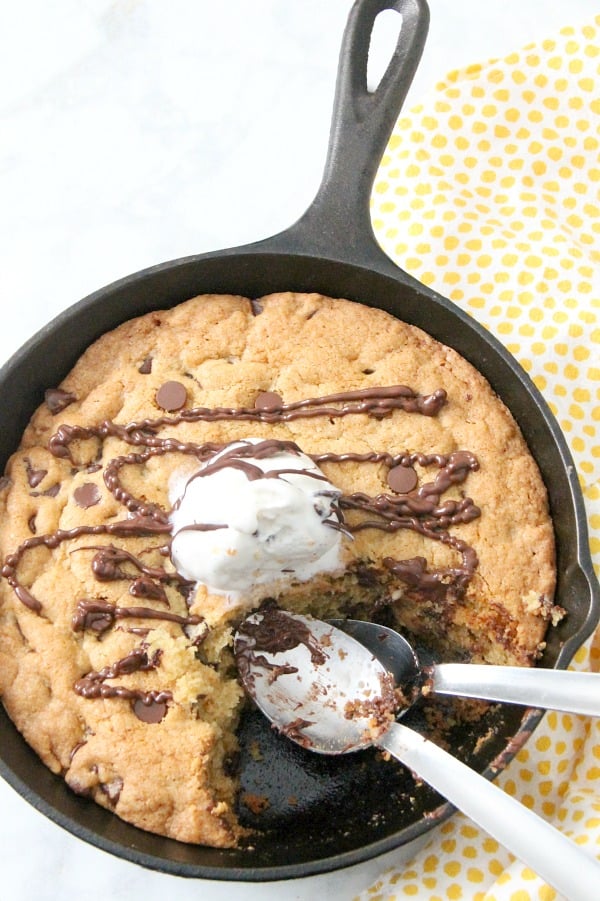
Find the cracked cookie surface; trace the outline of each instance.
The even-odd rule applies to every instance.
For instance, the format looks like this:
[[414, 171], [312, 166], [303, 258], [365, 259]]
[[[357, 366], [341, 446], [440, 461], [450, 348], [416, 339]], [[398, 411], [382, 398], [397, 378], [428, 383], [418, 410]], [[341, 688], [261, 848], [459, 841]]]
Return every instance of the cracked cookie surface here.
[[[345, 524], [344, 572], [285, 587], [279, 603], [320, 615], [385, 615], [414, 635], [430, 638], [446, 655], [527, 665], [535, 661], [553, 616], [554, 542], [543, 482], [513, 418], [480, 374], [455, 352], [384, 312], [344, 300], [288, 293], [257, 299], [209, 295], [127, 322], [92, 345], [59, 387], [51, 388], [27, 428], [1, 483], [0, 690], [9, 716], [49, 768], [63, 776], [74, 791], [91, 798], [138, 827], [184, 841], [227, 847], [236, 845], [245, 835], [236, 815], [235, 733], [242, 697], [231, 652], [231, 633], [240, 615], [239, 605], [185, 581], [169, 558], [168, 487], [175, 474], [197, 467], [212, 449], [245, 438], [290, 441], [317, 460], [325, 475], [342, 493]], [[361, 398], [391, 386], [405, 386], [420, 403], [363, 409]], [[311, 415], [287, 415], [309, 399]]]

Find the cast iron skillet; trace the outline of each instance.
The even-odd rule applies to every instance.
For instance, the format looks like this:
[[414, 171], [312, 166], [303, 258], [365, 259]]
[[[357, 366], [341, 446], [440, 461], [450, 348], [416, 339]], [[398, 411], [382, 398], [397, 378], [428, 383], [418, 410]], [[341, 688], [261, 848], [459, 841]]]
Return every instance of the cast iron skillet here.
[[[21, 433], [47, 387], [58, 385], [89, 343], [128, 318], [173, 305], [199, 293], [231, 293], [252, 297], [278, 291], [318, 292], [351, 299], [382, 309], [420, 327], [459, 352], [483, 373], [516, 418], [546, 481], [555, 524], [558, 553], [558, 601], [569, 614], [552, 632], [541, 665], [563, 669], [599, 621], [600, 600], [590, 561], [584, 508], [574, 467], [565, 440], [544, 401], [523, 370], [492, 335], [449, 302], [395, 266], [378, 247], [370, 225], [369, 198], [376, 170], [418, 63], [427, 32], [429, 15], [425, 0], [358, 0], [352, 8], [342, 46], [328, 156], [321, 188], [304, 216], [287, 231], [255, 244], [176, 260], [133, 274], [89, 296], [53, 320], [26, 344], [0, 371], [0, 409], [4, 412], [0, 441], [2, 467], [19, 442]], [[0, 770], [7, 781], [39, 810], [80, 838], [130, 861], [177, 875], [242, 881], [269, 880], [306, 876], [354, 864], [410, 842], [450, 815], [453, 808], [428, 788], [415, 786], [407, 772], [360, 754], [337, 759], [320, 758], [277, 738], [250, 712], [242, 727], [242, 778], [245, 790], [268, 795], [271, 805], [260, 822], [270, 828], [253, 842], [253, 849], [219, 850], [185, 845], [140, 831], [99, 807], [76, 796], [41, 764], [2, 712]], [[541, 719], [541, 711], [498, 706], [490, 717], [497, 736], [476, 750], [477, 732], [462, 731], [452, 738], [452, 750], [490, 779], [505, 766]], [[387, 72], [373, 94], [366, 89], [367, 55], [375, 16], [388, 7], [402, 14], [402, 31]], [[416, 712], [412, 724], [422, 727]], [[252, 750], [261, 747], [263, 761]]]

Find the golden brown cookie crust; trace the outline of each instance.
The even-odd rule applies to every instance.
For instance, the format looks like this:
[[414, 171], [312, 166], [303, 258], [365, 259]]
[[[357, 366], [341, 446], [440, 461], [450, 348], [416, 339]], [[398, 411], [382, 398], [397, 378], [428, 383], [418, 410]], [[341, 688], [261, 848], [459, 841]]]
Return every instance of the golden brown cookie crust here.
[[[185, 386], [185, 408], [252, 408], [259, 392], [275, 391], [285, 403], [370, 387], [402, 384], [425, 396], [443, 387], [449, 399], [436, 416], [427, 417], [398, 410], [380, 419], [362, 415], [294, 419], [288, 422], [199, 421], [163, 427], [159, 434], [194, 443], [226, 443], [243, 437], [292, 439], [308, 454], [386, 451], [446, 455], [465, 449], [475, 455], [480, 467], [448, 496], [470, 495], [482, 514], [455, 529], [461, 540], [475, 548], [480, 562], [463, 602], [453, 606], [448, 621], [455, 645], [463, 638], [468, 651], [488, 661], [530, 663], [536, 658], [551, 615], [554, 584], [554, 541], [543, 482], [512, 416], [479, 373], [455, 352], [376, 308], [314, 294], [282, 293], [252, 301], [241, 297], [209, 295], [125, 323], [88, 348], [59, 388], [77, 398], [57, 413], [41, 405], [24, 433], [22, 445], [9, 462], [0, 496], [0, 550], [3, 560], [31, 537], [125, 519], [128, 512], [107, 488], [102, 476], [108, 460], [133, 449], [115, 436], [76, 442], [69, 448], [73, 458], [53, 456], [47, 444], [60, 425], [96, 426], [106, 419], [121, 424], [167, 416], [155, 399], [160, 386], [172, 381]], [[227, 645], [236, 610], [223, 614], [222, 600], [199, 590], [190, 611], [204, 616], [213, 632], [197, 646], [179, 623], [129, 617], [103, 633], [72, 629], [78, 601], [91, 598], [119, 606], [137, 605], [189, 616], [185, 594], [175, 580], [163, 582], [166, 599], [131, 599], [130, 579], [99, 582], [90, 568], [95, 546], [121, 545], [149, 566], [173, 570], [162, 551], [167, 536], [80, 535], [53, 548], [37, 547], [21, 555], [16, 569], [20, 583], [39, 601], [40, 610], [29, 609], [4, 578], [0, 584], [0, 692], [10, 717], [47, 765], [77, 791], [91, 797], [138, 827], [184, 841], [231, 847], [243, 834], [234, 815], [236, 784], [228, 769], [236, 749], [234, 733], [242, 695]], [[104, 670], [142, 646], [153, 667], [106, 680], [142, 693], [159, 689], [171, 693], [163, 720], [149, 724], [136, 716], [128, 697], [84, 698], [72, 686], [87, 674]], [[357, 532], [345, 550], [347, 561], [368, 561], [376, 568], [384, 557], [426, 558], [431, 566], [453, 566], [457, 551], [407, 528], [393, 533], [370, 529]], [[167, 488], [174, 470], [191, 465], [189, 458], [169, 453], [123, 470], [123, 483], [130, 494], [168, 509]], [[384, 464], [322, 463], [323, 471], [347, 496], [359, 490], [373, 496], [389, 491]], [[396, 616], [418, 634], [420, 606], [396, 590]], [[291, 603], [301, 608], [308, 589], [302, 585], [290, 592]], [[81, 506], [85, 494], [95, 502]]]

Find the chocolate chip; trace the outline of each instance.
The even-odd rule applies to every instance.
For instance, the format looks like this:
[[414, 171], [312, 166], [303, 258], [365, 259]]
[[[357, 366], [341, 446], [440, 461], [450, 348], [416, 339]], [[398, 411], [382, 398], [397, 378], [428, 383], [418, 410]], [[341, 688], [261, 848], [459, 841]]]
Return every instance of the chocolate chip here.
[[181, 409], [185, 405], [187, 398], [187, 392], [185, 386], [181, 383], [177, 381], [167, 381], [160, 386], [156, 393], [156, 401], [159, 407], [170, 412]]
[[381, 583], [381, 577], [375, 569], [370, 569], [363, 564], [359, 564], [356, 568], [356, 575], [358, 584], [362, 587], [369, 588], [377, 588]]
[[141, 374], [150, 374], [152, 370], [153, 357], [147, 356], [142, 362], [138, 368], [138, 372]]
[[93, 794], [93, 790], [91, 786], [84, 786], [80, 781], [73, 778], [68, 778], [67, 782], [72, 791], [79, 796], [86, 798], [91, 798]]
[[114, 619], [114, 617], [107, 613], [98, 612], [100, 613], [89, 612], [85, 619], [85, 629], [93, 632], [98, 635], [102, 634], [112, 627]]
[[282, 407], [283, 401], [281, 397], [278, 393], [270, 391], [260, 392], [255, 401], [255, 408], [267, 412], [276, 410]]
[[263, 307], [261, 303], [257, 300], [251, 298], [250, 304], [253, 316], [259, 316], [263, 311]]
[[98, 503], [101, 498], [101, 493], [97, 485], [91, 482], [87, 482], [76, 488], [73, 494], [74, 500], [79, 507], [86, 509]]
[[161, 722], [167, 711], [167, 705], [165, 702], [152, 700], [148, 705], [142, 699], [136, 699], [133, 704], [133, 713], [142, 721], [149, 724], [153, 724]]
[[231, 778], [237, 776], [240, 770], [241, 762], [241, 755], [239, 751], [234, 751], [223, 759], [223, 771], [225, 775]]
[[417, 474], [413, 468], [409, 466], [398, 465], [390, 469], [388, 473], [387, 480], [388, 484], [392, 491], [399, 494], [404, 494], [409, 492], [414, 489], [417, 484], [418, 480]]
[[117, 777], [108, 783], [100, 783], [99, 787], [104, 794], [108, 797], [110, 802], [115, 806], [118, 802], [123, 786], [123, 780], [121, 777]]
[[75, 756], [79, 750], [85, 746], [87, 742], [85, 740], [81, 740], [83, 741], [78, 742], [73, 748], [70, 753], [70, 761], [72, 762]]
[[142, 575], [133, 580], [128, 591], [132, 596], [162, 601], [167, 602], [166, 592], [162, 586], [147, 575]]
[[26, 469], [26, 474], [29, 486], [33, 488], [37, 487], [47, 474], [47, 469], [34, 469], [29, 458], [24, 458], [24, 461]]
[[45, 496], [48, 497], [56, 497], [60, 490], [60, 483], [55, 483], [44, 491], [40, 492], [34, 491], [30, 492], [30, 496], [35, 497]]
[[57, 388], [46, 389], [44, 397], [46, 405], [52, 414], [54, 415], [60, 412], [77, 400], [76, 396], [70, 392]]

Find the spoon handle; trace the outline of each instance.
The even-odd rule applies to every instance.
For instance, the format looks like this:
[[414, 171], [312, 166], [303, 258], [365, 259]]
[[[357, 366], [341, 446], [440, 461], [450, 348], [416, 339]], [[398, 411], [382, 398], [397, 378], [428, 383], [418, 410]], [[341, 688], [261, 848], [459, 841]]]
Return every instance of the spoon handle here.
[[600, 882], [600, 863], [551, 825], [466, 765], [418, 733], [395, 722], [377, 743], [418, 775], [477, 823], [559, 892], [572, 901], [597, 901]]
[[596, 716], [600, 716], [600, 674], [587, 672], [570, 672], [550, 669], [473, 664], [456, 664], [437, 664], [432, 670], [431, 688], [435, 694], [446, 694], [514, 703], [539, 708]]

